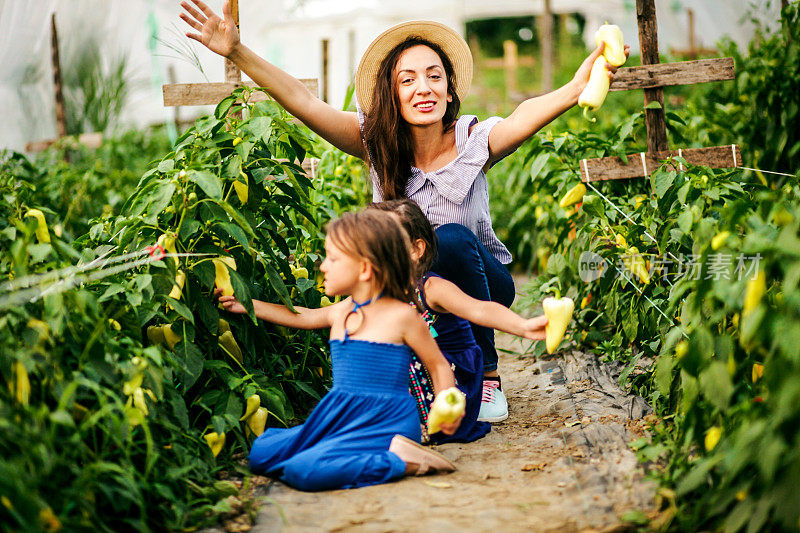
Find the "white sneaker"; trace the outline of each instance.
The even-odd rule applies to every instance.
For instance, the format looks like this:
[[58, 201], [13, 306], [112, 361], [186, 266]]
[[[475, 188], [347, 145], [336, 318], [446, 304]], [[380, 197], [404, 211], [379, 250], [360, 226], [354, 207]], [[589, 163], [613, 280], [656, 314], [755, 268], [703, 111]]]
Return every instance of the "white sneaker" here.
[[477, 421], [490, 422], [499, 422], [508, 418], [508, 409], [507, 400], [502, 390], [501, 391], [499, 381], [493, 380], [484, 380], [483, 385], [481, 404]]

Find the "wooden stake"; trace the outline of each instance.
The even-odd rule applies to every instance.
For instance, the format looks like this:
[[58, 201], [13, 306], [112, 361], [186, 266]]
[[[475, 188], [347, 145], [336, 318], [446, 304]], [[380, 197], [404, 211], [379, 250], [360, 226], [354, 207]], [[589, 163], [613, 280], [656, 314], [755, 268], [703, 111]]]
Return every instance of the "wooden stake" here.
[[[637, 16], [642, 63], [644, 65], [659, 64], [658, 49], [657, 22], [654, 0], [636, 0]], [[666, 151], [668, 148], [663, 97], [663, 89], [659, 87], [644, 90], [644, 101], [645, 107], [654, 101], [661, 105], [660, 109], [646, 109], [645, 113], [646, 123], [648, 152], [655, 152]]]
[[322, 101], [328, 102], [329, 74], [328, 70], [329, 48], [329, 39], [323, 39], [322, 42]]
[[553, 62], [554, 49], [553, 44], [553, 15], [551, 9], [550, 0], [543, 0], [544, 5], [543, 12], [541, 19], [541, 36], [540, 40], [542, 59], [542, 93], [552, 92], [554, 83]]
[[[233, 62], [226, 58], [225, 61], [225, 81], [228, 82], [241, 83], [241, 71]], [[229, 0], [232, 16], [236, 26], [237, 31], [238, 33], [240, 27], [239, 18], [238, 0]]]
[[63, 89], [60, 61], [59, 44], [56, 22], [55, 13], [51, 13], [51, 59], [54, 88], [56, 124], [57, 134], [59, 138], [67, 135]]
[[511, 100], [513, 95], [517, 94], [517, 46], [515, 42], [507, 39], [503, 44], [504, 50], [505, 87], [506, 99]]

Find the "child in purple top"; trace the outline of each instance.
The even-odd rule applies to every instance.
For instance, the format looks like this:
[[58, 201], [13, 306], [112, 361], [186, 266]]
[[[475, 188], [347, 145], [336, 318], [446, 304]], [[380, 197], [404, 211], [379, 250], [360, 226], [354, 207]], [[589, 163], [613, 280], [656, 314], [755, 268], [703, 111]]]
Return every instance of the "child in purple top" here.
[[[458, 387], [465, 393], [467, 401], [466, 413], [458, 430], [453, 435], [432, 434], [429, 439], [434, 443], [455, 442], [469, 442], [484, 436], [490, 429], [489, 424], [478, 420], [483, 392], [483, 359], [482, 352], [476, 343], [468, 320], [484, 327], [497, 329], [529, 339], [540, 340], [545, 338], [546, 317], [524, 318], [497, 303], [477, 300], [464, 293], [454, 283], [428, 271], [437, 253], [437, 237], [427, 218], [416, 203], [408, 199], [372, 203], [371, 208], [397, 213], [411, 241], [411, 259], [416, 263], [417, 293], [421, 312], [443, 354], [453, 369]], [[419, 368], [420, 362], [412, 361], [410, 386], [415, 397], [422, 424], [426, 425], [433, 397], [429, 390], [426, 373]]]

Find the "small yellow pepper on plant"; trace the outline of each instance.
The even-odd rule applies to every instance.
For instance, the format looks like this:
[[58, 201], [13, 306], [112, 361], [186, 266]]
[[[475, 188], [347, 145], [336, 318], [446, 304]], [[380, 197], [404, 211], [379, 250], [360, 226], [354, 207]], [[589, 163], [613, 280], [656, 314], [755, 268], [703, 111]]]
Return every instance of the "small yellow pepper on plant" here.
[[721, 438], [723, 432], [721, 428], [716, 426], [710, 428], [706, 433], [704, 442], [706, 451], [710, 451], [714, 449], [718, 443]]
[[587, 190], [583, 183], [579, 183], [579, 184], [575, 186], [566, 193], [564, 195], [561, 199], [559, 203], [560, 207], [565, 208], [581, 201], [585, 195]]
[[26, 212], [25, 217], [34, 217], [37, 221], [37, 227], [35, 231], [36, 237], [40, 244], [50, 243], [51, 241], [46, 221], [44, 215], [40, 209], [30, 209]]
[[268, 410], [263, 407], [259, 407], [247, 420], [247, 429], [257, 437], [263, 433], [265, 428], [268, 415]]
[[748, 315], [757, 308], [766, 291], [766, 277], [763, 270], [759, 268], [759, 270], [754, 278], [749, 279], [746, 285], [742, 315], [743, 318]]
[[752, 367], [751, 376], [753, 382], [755, 383], [763, 377], [764, 370], [764, 366], [758, 363], [754, 363]]
[[260, 397], [258, 394], [254, 394], [247, 398], [246, 405], [246, 409], [244, 415], [240, 419], [240, 421], [244, 421], [257, 411], [260, 406]]
[[204, 436], [204, 437], [214, 456], [217, 457], [221, 451], [224, 446], [226, 438], [225, 431], [218, 434], [215, 432], [210, 432]]
[[235, 260], [231, 257], [220, 257], [212, 260], [215, 268], [215, 287], [222, 289], [222, 296], [231, 296], [235, 294], [232, 286], [229, 269], [236, 270], [236, 265]]

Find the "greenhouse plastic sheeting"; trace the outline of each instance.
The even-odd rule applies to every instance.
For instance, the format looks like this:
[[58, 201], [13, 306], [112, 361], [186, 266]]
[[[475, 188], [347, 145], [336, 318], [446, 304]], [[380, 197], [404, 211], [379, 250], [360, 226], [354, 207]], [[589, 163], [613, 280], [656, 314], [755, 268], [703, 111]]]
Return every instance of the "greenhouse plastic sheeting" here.
[[[128, 60], [127, 71], [133, 90], [120, 117], [122, 125], [138, 127], [173, 119], [175, 110], [163, 107], [160, 85], [169, 79], [167, 73], [171, 68], [178, 83], [221, 81], [224, 75], [223, 60], [183, 36], [188, 27], [178, 18], [179, 0], [0, 0], [0, 115], [5, 120], [0, 132], [0, 148], [24, 149], [26, 142], [56, 136], [50, 56], [50, 14], [55, 10], [61, 45], [62, 70], [69, 70], [77, 50], [91, 35], [100, 41], [106, 66], [123, 54]], [[531, 0], [409, 0], [405, 2], [374, 0], [239, 0], [244, 40], [252, 49], [297, 77], [321, 77], [321, 40], [329, 40], [329, 92], [333, 106], [340, 106], [358, 59], [373, 37], [384, 29], [402, 20], [429, 18], [463, 29], [467, 20], [499, 16], [534, 16], [542, 10], [542, 2]], [[656, 0], [661, 51], [688, 46], [687, 8], [694, 9], [697, 46], [711, 46], [726, 33], [742, 47], [752, 36], [754, 30], [747, 17], [750, 4], [756, 6], [756, 14], [766, 20], [777, 20], [779, 0]], [[551, 0], [551, 7], [554, 13], [581, 12], [587, 21], [584, 38], [590, 46], [594, 29], [607, 20], [621, 26], [634, 54], [639, 49], [635, 18], [635, 0]], [[185, 48], [190, 44], [206, 74], [170, 47]], [[183, 119], [210, 112], [210, 106], [180, 110]], [[222, 0], [206, 0], [213, 10], [221, 12]], [[160, 42], [151, 54], [153, 28]]]

